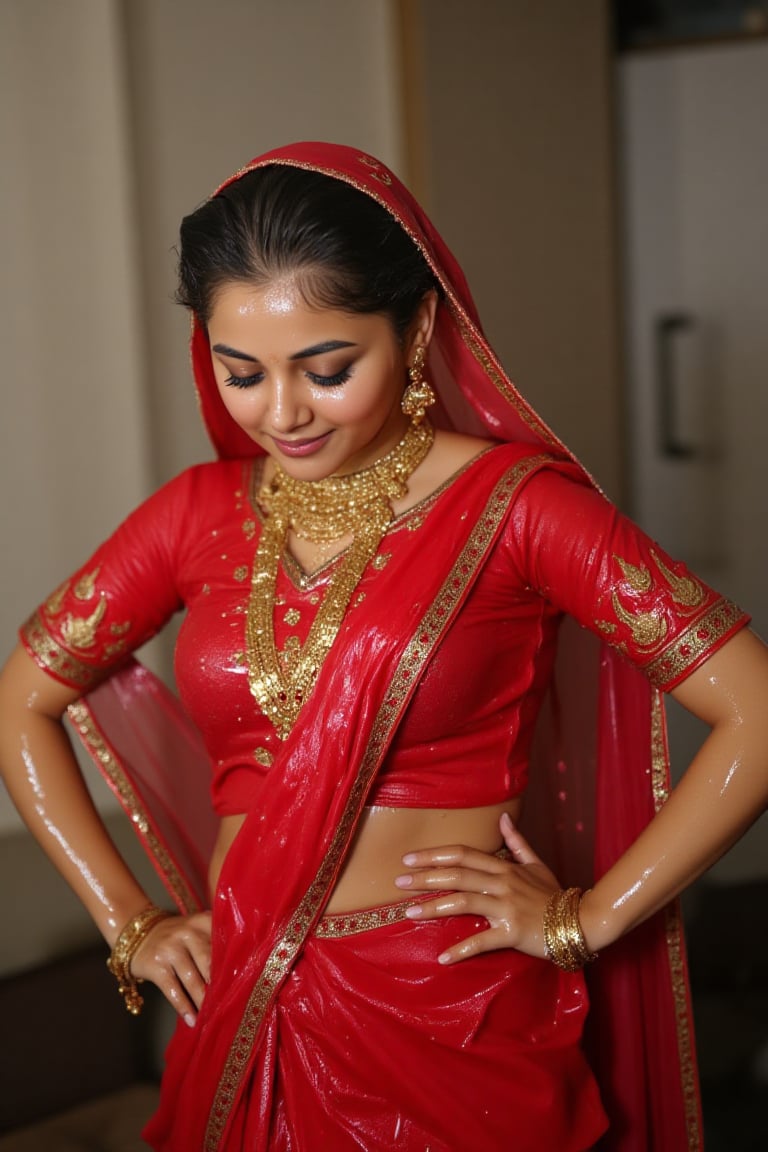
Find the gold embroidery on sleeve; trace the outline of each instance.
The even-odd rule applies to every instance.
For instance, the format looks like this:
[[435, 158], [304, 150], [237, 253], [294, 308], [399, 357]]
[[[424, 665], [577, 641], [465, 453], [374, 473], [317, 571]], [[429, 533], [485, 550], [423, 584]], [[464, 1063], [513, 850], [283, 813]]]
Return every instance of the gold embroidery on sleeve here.
[[65, 644], [74, 649], [88, 649], [94, 647], [96, 640], [96, 631], [105, 614], [107, 606], [106, 597], [102, 595], [97, 606], [90, 616], [83, 618], [74, 617], [71, 613], [66, 616], [61, 626], [61, 634]]
[[638, 648], [645, 649], [652, 649], [658, 646], [664, 639], [669, 628], [666, 621], [659, 611], [631, 613], [622, 604], [615, 590], [612, 595], [612, 602], [617, 618], [630, 629], [634, 645]]
[[653, 584], [653, 580], [649, 569], [644, 566], [635, 566], [615, 554], [614, 559], [620, 567], [625, 580], [634, 593], [646, 593], [651, 590]]
[[655, 563], [671, 590], [672, 598], [681, 607], [693, 609], [701, 605], [705, 598], [706, 593], [701, 583], [689, 574], [682, 576], [678, 576], [666, 566], [657, 554], [651, 549], [651, 555]]
[[66, 581], [56, 589], [46, 602], [45, 606], [45, 610], [48, 615], [57, 615], [62, 609], [63, 600], [70, 586], [70, 581]]
[[102, 659], [102, 661], [108, 661], [113, 657], [122, 653], [125, 649], [126, 644], [125, 639], [106, 645]]
[[89, 688], [97, 678], [97, 671], [69, 653], [51, 636], [37, 612], [30, 617], [21, 630], [23, 638], [39, 664], [66, 683], [77, 688]]
[[702, 656], [715, 649], [717, 645], [734, 627], [742, 619], [745, 623], [747, 618], [739, 607], [726, 599], [721, 598], [702, 616], [693, 622], [679, 635], [646, 667], [645, 671], [654, 686], [661, 688], [673, 683], [698, 664]]
[[73, 590], [76, 598], [85, 601], [92, 599], [95, 593], [95, 582], [101, 567], [97, 567], [93, 572], [84, 574], [76, 584]]

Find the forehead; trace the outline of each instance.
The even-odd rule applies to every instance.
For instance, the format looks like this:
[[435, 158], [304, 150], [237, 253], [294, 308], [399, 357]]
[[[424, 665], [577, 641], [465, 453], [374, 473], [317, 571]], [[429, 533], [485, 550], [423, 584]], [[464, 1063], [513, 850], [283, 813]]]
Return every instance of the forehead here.
[[388, 318], [378, 314], [357, 314], [309, 304], [293, 277], [284, 277], [260, 286], [239, 282], [227, 283], [218, 290], [214, 298], [208, 328], [211, 344], [222, 343], [251, 352], [289, 351], [314, 343], [318, 340], [339, 339], [355, 343], [393, 337], [392, 328]]

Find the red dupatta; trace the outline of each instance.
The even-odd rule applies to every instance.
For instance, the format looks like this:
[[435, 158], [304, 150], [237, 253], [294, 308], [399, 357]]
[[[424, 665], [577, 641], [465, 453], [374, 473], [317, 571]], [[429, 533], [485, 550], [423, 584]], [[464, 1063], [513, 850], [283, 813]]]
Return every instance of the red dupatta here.
[[[214, 910], [214, 980], [194, 1030], [180, 1029], [152, 1139], [160, 1149], [200, 1148], [216, 1152], [234, 1143], [244, 1123], [243, 1102], [263, 1023], [302, 943], [319, 916], [352, 836], [367, 790], [418, 679], [459, 606], [504, 520], [515, 489], [542, 453], [581, 466], [521, 397], [486, 342], [462, 271], [436, 231], [403, 185], [384, 165], [359, 151], [337, 145], [307, 142], [264, 154], [232, 178], [268, 164], [294, 165], [341, 179], [378, 201], [417, 243], [444, 290], [425, 372], [440, 396], [437, 424], [512, 442], [476, 464], [484, 479], [471, 494], [461, 485], [451, 498], [464, 500], [465, 520], [442, 519], [452, 500], [438, 502], [434, 540], [455, 539], [457, 521], [463, 534], [446, 558], [433, 554], [407, 576], [415, 591], [409, 606], [396, 593], [397, 566], [391, 566], [365, 610], [366, 627], [342, 628], [301, 719], [272, 769], [269, 810], [249, 815], [223, 867]], [[544, 747], [527, 806], [533, 844], [554, 864], [562, 883], [586, 883], [604, 871], [645, 825], [667, 793], [668, 774], [661, 702], [644, 677], [590, 637], [565, 628], [557, 685], [542, 725]], [[672, 911], [658, 916], [611, 950], [594, 966], [592, 1044], [596, 1068], [612, 1125], [603, 1146], [613, 1152], [669, 1152], [702, 1146], [690, 1014], [679, 921]], [[219, 456], [246, 457], [259, 451], [226, 412], [214, 381], [206, 331], [193, 320], [192, 361], [203, 417]], [[74, 716], [93, 747], [109, 721], [117, 676]], [[168, 858], [183, 872], [183, 852], [170, 849], [174, 830], [152, 824], [151, 806], [131, 796], [167, 856], [155, 862], [168, 883]], [[279, 884], [263, 884], [265, 874], [281, 877]]]

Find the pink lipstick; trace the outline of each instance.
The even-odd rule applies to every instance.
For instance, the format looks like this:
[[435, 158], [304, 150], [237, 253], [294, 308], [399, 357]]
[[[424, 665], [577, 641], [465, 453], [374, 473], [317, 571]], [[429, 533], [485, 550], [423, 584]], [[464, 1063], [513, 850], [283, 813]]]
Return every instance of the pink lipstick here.
[[302, 457], [311, 455], [319, 451], [327, 442], [332, 433], [328, 432], [318, 437], [285, 441], [272, 436], [272, 440], [281, 453], [289, 457]]

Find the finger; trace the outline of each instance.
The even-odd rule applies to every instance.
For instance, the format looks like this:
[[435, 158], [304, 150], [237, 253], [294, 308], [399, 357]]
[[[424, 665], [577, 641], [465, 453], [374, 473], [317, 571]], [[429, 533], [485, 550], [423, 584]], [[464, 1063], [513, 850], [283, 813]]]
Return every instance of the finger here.
[[498, 950], [504, 947], [509, 947], [509, 943], [506, 937], [495, 929], [490, 928], [466, 938], [445, 951], [438, 956], [438, 962], [442, 965], [450, 965], [490, 951]]
[[503, 813], [498, 823], [507, 848], [512, 854], [513, 858], [516, 863], [525, 865], [543, 863], [522, 834], [515, 826], [507, 813]]
[[403, 855], [402, 862], [409, 868], [425, 868], [456, 865], [463, 865], [487, 872], [498, 873], [504, 870], [505, 861], [494, 855], [462, 845], [451, 845], [419, 850]]
[[437, 899], [428, 900], [407, 906], [405, 912], [406, 918], [413, 920], [426, 920], [434, 918], [467, 915], [481, 916], [487, 920], [495, 913], [494, 898], [483, 894], [471, 894], [463, 892], [454, 892], [443, 895]]
[[206, 988], [205, 975], [209, 967], [209, 953], [210, 943], [207, 936], [185, 927], [182, 932], [163, 939], [158, 933], [156, 938], [148, 938], [138, 950], [132, 962], [131, 967], [136, 976], [152, 980], [163, 992], [180, 1014], [185, 1016], [189, 1012], [195, 1013], [202, 1003]]
[[197, 970], [205, 984], [210, 983], [211, 945], [211, 913], [205, 913], [190, 919], [187, 928], [182, 937]]
[[189, 951], [197, 970], [202, 978], [205, 985], [210, 984], [211, 962], [211, 948], [210, 939], [206, 940], [194, 941], [189, 941]]
[[503, 881], [503, 874], [461, 867], [419, 871], [415, 873], [407, 873], [396, 877], [394, 883], [398, 888], [428, 891], [434, 889], [499, 895], [502, 891]]
[[198, 1006], [190, 999], [183, 985], [175, 973], [170, 973], [156, 980], [156, 984], [173, 1008], [189, 1027], [194, 1027], [197, 1017]]
[[201, 1007], [205, 994], [207, 985], [204, 978], [192, 957], [188, 955], [186, 964], [176, 968], [176, 975], [178, 980], [183, 988], [186, 995], [193, 1003], [196, 1010]]

